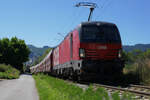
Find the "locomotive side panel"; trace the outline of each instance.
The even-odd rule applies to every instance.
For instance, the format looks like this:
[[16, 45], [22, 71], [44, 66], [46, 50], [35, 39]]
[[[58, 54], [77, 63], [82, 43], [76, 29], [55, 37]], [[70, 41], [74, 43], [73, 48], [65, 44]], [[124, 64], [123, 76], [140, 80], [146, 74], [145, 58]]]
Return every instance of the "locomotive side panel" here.
[[76, 29], [73, 33], [73, 60], [79, 60], [80, 59], [79, 56], [79, 50], [80, 46], [79, 33]]
[[60, 47], [60, 53], [59, 51], [60, 55], [59, 58], [60, 64], [63, 64], [70, 61], [70, 36], [71, 35], [67, 36], [65, 40], [63, 41], [59, 47]]

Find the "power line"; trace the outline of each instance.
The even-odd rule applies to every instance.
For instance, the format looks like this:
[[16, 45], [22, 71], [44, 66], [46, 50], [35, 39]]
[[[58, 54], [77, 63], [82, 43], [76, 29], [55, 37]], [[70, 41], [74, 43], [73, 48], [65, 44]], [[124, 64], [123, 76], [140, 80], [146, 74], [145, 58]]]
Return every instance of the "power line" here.
[[101, 19], [104, 14], [104, 10], [105, 12], [106, 8], [110, 7], [109, 4], [110, 6], [113, 1], [111, 0], [107, 0], [107, 3], [106, 1], [104, 2], [102, 7], [101, 8], [101, 13], [96, 16], [95, 19], [98, 19], [98, 17], [101, 17]]
[[59, 33], [57, 33], [58, 35], [64, 38], [66, 37], [62, 34], [60, 33]]
[[106, 6], [103, 11], [105, 11], [104, 13], [102, 13], [101, 19], [103, 16], [106, 11], [106, 8], [107, 9], [108, 9], [112, 3], [113, 1], [114, 0], [110, 0], [106, 5]]
[[[78, 9], [79, 11], [76, 10], [72, 12], [74, 13], [70, 15], [72, 16], [68, 17], [73, 19], [67, 19], [70, 20], [70, 24], [66, 25], [67, 26], [63, 29], [66, 30], [67, 28], [70, 29], [74, 23], [78, 21], [79, 17], [80, 15], [81, 17], [81, 9]], [[74, 6], [73, 5], [73, 7], [74, 7]]]
[[71, 28], [74, 23], [78, 21], [79, 17], [81, 14], [81, 10], [80, 8], [79, 13], [78, 11], [71, 22], [70, 27], [69, 25], [69, 30]]
[[[98, 6], [100, 7], [98, 9], [102, 10], [103, 9], [106, 3], [107, 0], [104, 1], [103, 0], [99, 0], [99, 1], [101, 1], [101, 3], [100, 2]], [[99, 14], [95, 18], [97, 19], [98, 16]], [[102, 14], [102, 11], [101, 12], [100, 14]], [[98, 0], [97, 0], [98, 1]]]

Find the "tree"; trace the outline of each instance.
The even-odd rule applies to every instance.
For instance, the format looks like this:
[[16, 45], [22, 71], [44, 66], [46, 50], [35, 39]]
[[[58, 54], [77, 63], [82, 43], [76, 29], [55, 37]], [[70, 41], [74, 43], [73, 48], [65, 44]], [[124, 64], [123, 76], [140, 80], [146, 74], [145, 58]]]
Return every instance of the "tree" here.
[[9, 40], [8, 38], [4, 38], [1, 40], [0, 41], [0, 63], [2, 63], [9, 64], [13, 66], [19, 70], [22, 71], [23, 69], [23, 63], [27, 61], [28, 61], [28, 56], [29, 58], [30, 51], [26, 44], [25, 44], [24, 40], [18, 39], [17, 37], [13, 37]]
[[9, 53], [8, 51], [10, 47], [10, 43], [8, 42], [10, 42], [8, 38], [2, 38], [4, 39], [0, 40], [0, 52], [1, 56], [0, 59], [0, 63], [8, 63], [8, 59], [7, 61]]
[[139, 49], [134, 49], [131, 53], [133, 54], [134, 60], [136, 60], [142, 58], [143, 54], [143, 52]]
[[150, 49], [147, 49], [144, 53], [144, 57], [147, 58], [149, 58], [150, 60]]

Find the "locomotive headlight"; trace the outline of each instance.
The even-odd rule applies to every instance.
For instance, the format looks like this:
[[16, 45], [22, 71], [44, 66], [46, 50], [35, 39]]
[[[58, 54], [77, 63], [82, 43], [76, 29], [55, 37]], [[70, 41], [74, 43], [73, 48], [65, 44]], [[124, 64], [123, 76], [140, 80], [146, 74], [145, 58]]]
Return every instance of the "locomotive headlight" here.
[[122, 56], [122, 50], [119, 50], [118, 54], [118, 58], [121, 58]]
[[85, 56], [85, 50], [81, 48], [79, 50], [79, 56], [82, 58], [86, 57]]

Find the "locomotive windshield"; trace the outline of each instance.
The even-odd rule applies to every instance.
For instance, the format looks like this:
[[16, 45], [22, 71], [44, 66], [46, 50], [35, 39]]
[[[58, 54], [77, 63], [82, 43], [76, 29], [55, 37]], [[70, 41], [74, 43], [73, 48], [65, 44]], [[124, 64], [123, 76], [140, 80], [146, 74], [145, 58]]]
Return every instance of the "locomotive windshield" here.
[[81, 37], [81, 41], [84, 42], [95, 42], [106, 43], [110, 42], [108, 43], [120, 43], [121, 41], [118, 29], [117, 28], [115, 25], [99, 25], [101, 26], [93, 25], [86, 25], [88, 26], [83, 26], [82, 28]]

